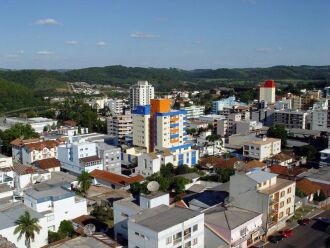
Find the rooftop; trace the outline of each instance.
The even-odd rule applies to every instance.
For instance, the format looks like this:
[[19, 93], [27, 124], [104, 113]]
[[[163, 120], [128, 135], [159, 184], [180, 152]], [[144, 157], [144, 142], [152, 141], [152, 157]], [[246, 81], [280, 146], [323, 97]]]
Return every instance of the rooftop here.
[[296, 188], [297, 188], [307, 195], [313, 194], [321, 190], [321, 187], [310, 180], [306, 179], [308, 178], [302, 178], [304, 179], [297, 180], [296, 183]]
[[96, 156], [92, 156], [81, 158], [79, 158], [79, 161], [84, 163], [88, 163], [102, 160], [97, 156], [95, 155]]
[[75, 196], [75, 193], [64, 188], [60, 186], [48, 185], [50, 184], [44, 183], [38, 183], [40, 184], [35, 184], [32, 188], [25, 190], [25, 194], [31, 197], [36, 200], [37, 200], [38, 203], [48, 201], [55, 201]]
[[250, 141], [245, 142], [244, 144], [250, 144], [261, 145], [268, 144], [274, 142], [280, 141], [280, 139], [272, 138], [265, 138], [267, 139], [262, 139]]
[[255, 170], [253, 170], [245, 174], [247, 175], [247, 176], [258, 183], [261, 183], [271, 179], [278, 176], [277, 175], [277, 174], [272, 173], [264, 171], [257, 169]]
[[106, 171], [95, 169], [97, 170], [94, 170], [90, 173], [91, 177], [102, 180], [106, 182], [124, 186], [127, 185], [137, 182], [142, 182], [144, 179], [144, 177], [140, 175], [135, 176], [131, 177], [120, 175]]
[[34, 162], [34, 166], [35, 165], [40, 168], [44, 170], [50, 169], [52, 168], [56, 168], [61, 166], [61, 164], [59, 160], [55, 158], [50, 158], [46, 159], [40, 160]]
[[205, 217], [205, 222], [207, 225], [211, 225], [213, 230], [216, 230], [222, 228], [230, 230], [232, 230], [236, 228], [257, 217], [263, 215], [260, 213], [240, 208], [234, 206], [226, 207], [226, 208], [220, 205], [213, 207], [204, 211]]
[[41, 169], [33, 166], [24, 165], [19, 163], [15, 165], [14, 164], [13, 170], [15, 173], [19, 175], [34, 174], [38, 173], [39, 174], [47, 173], [47, 171]]
[[279, 191], [284, 188], [289, 186], [293, 184], [295, 184], [295, 182], [290, 180], [279, 178], [277, 178], [276, 182], [277, 183], [271, 186], [259, 191], [260, 193], [268, 195], [272, 194]]
[[0, 230], [6, 229], [7, 228], [16, 226], [16, 221], [25, 211], [29, 212], [32, 218], [36, 218], [39, 219], [45, 216], [35, 211], [21, 203], [14, 203], [8, 208], [1, 210], [0, 211]]
[[179, 207], [174, 207], [170, 208], [165, 205], [160, 205], [160, 206], [148, 209], [143, 210], [130, 218], [130, 221], [134, 222], [151, 230], [156, 232], [160, 232], [165, 230], [174, 226], [182, 223], [197, 216], [202, 215], [202, 213], [190, 209]]
[[318, 169], [313, 169], [315, 168], [309, 169], [309, 170], [298, 175], [300, 177], [305, 177], [313, 181], [318, 182], [325, 183], [329, 184], [330, 180], [330, 167], [326, 166], [327, 167], [322, 167]]
[[249, 162], [245, 164], [245, 168], [248, 169], [259, 168], [263, 168], [267, 165], [266, 164], [257, 160], [253, 160], [249, 161]]

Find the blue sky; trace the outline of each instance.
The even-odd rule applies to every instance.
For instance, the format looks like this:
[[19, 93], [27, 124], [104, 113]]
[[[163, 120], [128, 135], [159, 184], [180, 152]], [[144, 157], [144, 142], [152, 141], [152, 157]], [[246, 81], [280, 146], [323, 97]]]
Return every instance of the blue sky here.
[[193, 0], [73, 0], [28, 0], [0, 0], [0, 68], [20, 69], [25, 68], [62, 69], [121, 64], [127, 66], [158, 67], [175, 67], [184, 69], [232, 67], [266, 67], [276, 65], [299, 65], [303, 64], [318, 65], [330, 64], [330, 0], [324, 0]]

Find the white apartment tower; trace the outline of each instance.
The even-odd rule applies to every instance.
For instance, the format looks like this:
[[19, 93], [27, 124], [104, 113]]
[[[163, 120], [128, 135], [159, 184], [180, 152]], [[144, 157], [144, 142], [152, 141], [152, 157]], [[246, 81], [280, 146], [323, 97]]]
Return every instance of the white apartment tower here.
[[137, 84], [131, 86], [130, 89], [130, 97], [129, 95], [130, 101], [130, 106], [133, 111], [137, 105], [148, 105], [150, 104], [150, 100], [154, 98], [154, 87], [146, 81], [138, 81]]

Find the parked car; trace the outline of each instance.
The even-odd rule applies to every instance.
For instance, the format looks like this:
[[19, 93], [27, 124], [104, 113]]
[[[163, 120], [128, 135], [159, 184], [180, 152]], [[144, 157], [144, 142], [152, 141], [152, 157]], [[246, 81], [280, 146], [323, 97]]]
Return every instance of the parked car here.
[[292, 236], [293, 234], [293, 233], [292, 229], [287, 229], [280, 232], [280, 233], [283, 238], [288, 238]]
[[306, 225], [310, 224], [311, 220], [307, 218], [302, 219], [298, 220], [298, 224], [301, 225]]
[[283, 239], [282, 235], [272, 235], [268, 237], [269, 242], [273, 243], [277, 243], [282, 240], [283, 240]]
[[320, 217], [319, 216], [318, 220], [324, 223], [329, 224], [330, 224], [330, 218]]

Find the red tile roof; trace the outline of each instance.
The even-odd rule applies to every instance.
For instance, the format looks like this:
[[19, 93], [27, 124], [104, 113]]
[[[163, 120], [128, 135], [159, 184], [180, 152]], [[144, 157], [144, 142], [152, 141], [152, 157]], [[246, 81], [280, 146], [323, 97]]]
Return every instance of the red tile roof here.
[[320, 187], [323, 192], [324, 192], [327, 197], [330, 197], [330, 184], [321, 183], [319, 182], [315, 182], [313, 181], [314, 184]]
[[51, 149], [57, 147], [60, 143], [58, 141], [54, 140], [45, 140], [47, 141], [43, 141], [34, 143], [25, 144], [25, 146], [29, 151], [38, 150], [40, 151], [44, 149], [45, 148]]
[[40, 142], [40, 139], [38, 138], [33, 139], [29, 139], [23, 140], [19, 138], [16, 139], [10, 142], [10, 144], [16, 146], [20, 147], [25, 145], [26, 144]]
[[41, 174], [47, 172], [41, 169], [36, 168], [36, 167], [24, 165], [22, 164], [16, 164], [13, 168], [13, 170], [16, 174], [20, 175], [31, 174], [39, 173]]
[[96, 161], [100, 161], [101, 160], [98, 156], [94, 155], [96, 156], [92, 156], [81, 158], [79, 160], [80, 162], [87, 163]]
[[55, 158], [50, 158], [46, 159], [40, 160], [34, 162], [34, 163], [36, 166], [41, 168], [42, 169], [47, 170], [47, 169], [60, 167], [60, 165], [61, 165], [59, 160]]
[[286, 166], [277, 165], [273, 165], [269, 167], [269, 168], [272, 173], [275, 173], [280, 175], [291, 176], [296, 176], [307, 170], [307, 169], [299, 167], [293, 167], [289, 168]]
[[292, 159], [293, 158], [289, 155], [281, 152], [282, 153], [277, 154], [272, 157], [273, 160], [281, 161], [282, 162]]
[[264, 163], [257, 160], [253, 160], [249, 161], [249, 162], [245, 164], [245, 168], [247, 169], [260, 168], [264, 168], [266, 165]]
[[210, 165], [216, 168], [232, 168], [236, 162], [240, 161], [242, 161], [235, 157], [227, 159], [225, 159], [213, 156], [210, 156], [206, 158], [202, 158], [200, 162], [201, 165]]
[[313, 182], [307, 179], [308, 178], [302, 178], [304, 179], [297, 180], [296, 183], [296, 187], [301, 190], [301, 191], [307, 195], [310, 195], [315, 193], [320, 190], [321, 190], [321, 187], [317, 185]]
[[127, 185], [137, 182], [141, 182], [144, 181], [144, 177], [140, 175], [135, 176], [131, 177], [124, 176], [113, 173], [106, 171], [95, 169], [97, 170], [94, 170], [90, 173], [91, 177], [105, 181], [111, 183], [124, 186]]
[[188, 208], [187, 204], [182, 200], [181, 200], [179, 201], [178, 201], [174, 203], [175, 205], [176, 206], [186, 208]]
[[275, 88], [276, 86], [275, 81], [273, 80], [267, 80], [263, 83], [265, 84], [261, 87], [270, 88]]

